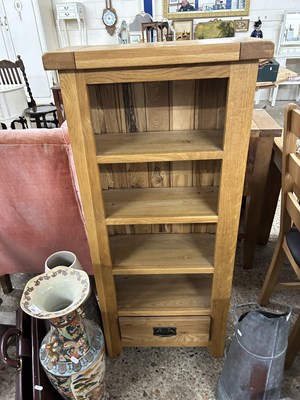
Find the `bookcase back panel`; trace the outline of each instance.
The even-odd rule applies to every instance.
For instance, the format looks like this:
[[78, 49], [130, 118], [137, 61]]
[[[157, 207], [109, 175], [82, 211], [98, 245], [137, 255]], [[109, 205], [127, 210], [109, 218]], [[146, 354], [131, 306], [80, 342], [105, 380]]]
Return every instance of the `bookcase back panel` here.
[[89, 85], [90, 100], [93, 129], [96, 134], [149, 132], [154, 131], [188, 130], [199, 129], [222, 129], [224, 125], [228, 79], [221, 79], [185, 80], [156, 82]]
[[[142, 190], [148, 188], [188, 187], [218, 187], [219, 185], [221, 170], [221, 160], [199, 160], [195, 161], [140, 163], [107, 164], [99, 166], [99, 172], [101, 175], [102, 189], [107, 190], [137, 188]], [[174, 224], [136, 225], [126, 225], [110, 226], [109, 231], [111, 235], [120, 234], [168, 232], [178, 233], [201, 232], [207, 232], [211, 233], [215, 232], [215, 224], [202, 224], [195, 223], [191, 224]]]
[[[95, 135], [118, 133], [131, 134], [137, 134], [141, 132], [167, 132], [172, 136], [172, 131], [214, 129], [224, 129], [227, 89], [228, 79], [218, 79], [186, 80], [156, 82], [89, 85], [92, 124]], [[143, 163], [123, 163], [105, 164], [100, 166], [102, 189], [137, 188], [149, 188], [204, 186], [218, 186], [220, 178], [221, 160], [197, 160], [195, 161], [162, 161]], [[168, 223], [159, 225], [143, 225], [115, 226], [109, 228], [111, 234], [163, 232], [210, 232], [215, 228], [210, 224], [193, 224], [177, 225], [173, 229]]]

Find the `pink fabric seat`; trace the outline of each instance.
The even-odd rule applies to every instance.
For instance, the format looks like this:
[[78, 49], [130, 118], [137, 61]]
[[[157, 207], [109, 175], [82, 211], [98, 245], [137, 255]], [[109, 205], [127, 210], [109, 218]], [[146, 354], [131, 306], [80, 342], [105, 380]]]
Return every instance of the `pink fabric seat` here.
[[0, 275], [24, 272], [40, 273], [44, 271], [44, 263], [48, 256], [57, 251], [66, 250], [74, 252], [89, 275], [93, 273], [89, 250], [75, 172], [67, 127], [65, 122], [61, 128], [51, 129], [0, 130]]

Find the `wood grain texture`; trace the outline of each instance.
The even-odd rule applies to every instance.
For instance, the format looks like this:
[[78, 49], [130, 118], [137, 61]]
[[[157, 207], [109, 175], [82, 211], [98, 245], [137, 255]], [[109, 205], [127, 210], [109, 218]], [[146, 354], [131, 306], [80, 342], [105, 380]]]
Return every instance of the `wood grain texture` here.
[[290, 121], [290, 126], [289, 128], [293, 134], [299, 138], [300, 138], [300, 110], [298, 109], [294, 109], [291, 111], [292, 115]]
[[109, 248], [108, 238], [108, 234], [104, 218], [104, 211], [101, 190], [100, 178], [97, 164], [95, 159], [96, 155], [94, 136], [90, 119], [90, 107], [87, 89], [84, 78], [84, 73], [75, 74], [61, 73], [60, 78], [61, 85], [72, 146], [74, 161], [78, 179], [86, 225], [88, 239], [95, 277], [98, 295], [100, 300], [104, 331], [107, 338], [106, 343], [108, 352], [111, 356], [115, 356], [121, 352], [121, 341], [118, 329], [117, 310], [115, 290], [111, 271], [112, 267]]
[[75, 66], [76, 70], [85, 69], [147, 66], [181, 64], [212, 63], [229, 62], [243, 60], [257, 60], [260, 58], [269, 58], [273, 56], [274, 50], [274, 44], [270, 41], [262, 39], [258, 40], [238, 40], [230, 38], [219, 40], [198, 40], [179, 42], [167, 42], [120, 45], [85, 46], [74, 48], [68, 48], [57, 51], [47, 53], [44, 57], [43, 61], [45, 69], [54, 69], [59, 70], [75, 68], [64, 61], [67, 58], [75, 58]]
[[[127, 128], [125, 110], [123, 95], [123, 86], [119, 84], [112, 85], [102, 85], [100, 88], [101, 104], [103, 108], [103, 133], [108, 135], [112, 132], [126, 132]], [[127, 181], [126, 168], [125, 164], [108, 164], [106, 167], [109, 179], [107, 183], [108, 188], [127, 188]], [[114, 234], [123, 234], [130, 230], [130, 228], [123, 226], [116, 226], [113, 231]]]
[[65, 49], [62, 49], [43, 54], [42, 59], [43, 65], [45, 70], [74, 70], [76, 67], [75, 59], [74, 55], [74, 51], [68, 51]]
[[211, 276], [201, 275], [182, 275], [152, 275], [130, 276], [116, 276], [115, 279], [117, 289], [118, 311], [119, 316], [167, 316], [198, 315], [210, 315], [210, 304], [211, 286], [212, 280]]
[[179, 66], [176, 64], [174, 65], [158, 66], [154, 68], [150, 67], [139, 67], [134, 69], [134, 75], [132, 72], [132, 68], [123, 68], [86, 70], [86, 78], [88, 84], [97, 84], [124, 83], [122, 82], [131, 83], [141, 82], [162, 81], [175, 81], [179, 79], [181, 80], [188, 81], [192, 79], [223, 78], [229, 76], [229, 64], [207, 64], [187, 65]]
[[292, 178], [294, 183], [294, 188], [293, 186], [294, 191], [298, 198], [300, 198], [299, 192], [300, 184], [300, 158], [299, 153], [294, 153], [289, 155], [289, 159], [288, 162], [289, 172]]
[[[207, 129], [220, 130], [224, 133], [225, 110], [226, 104], [228, 79], [203, 79], [196, 82], [195, 105], [195, 130]], [[212, 161], [202, 160], [195, 160], [193, 163], [193, 186], [219, 186], [221, 163], [216, 160]], [[194, 232], [209, 232], [213, 233], [215, 230], [215, 226], [194, 224], [192, 228]], [[222, 137], [222, 149], [223, 147], [223, 135]]]
[[[213, 355], [222, 356], [224, 345], [240, 209], [257, 73], [257, 59], [269, 54], [271, 42], [262, 40], [242, 45], [240, 40], [228, 39], [221, 42], [212, 40], [137, 45], [89, 47], [64, 51], [76, 61], [70, 73], [61, 71], [62, 87], [82, 199], [109, 355], [117, 355], [123, 345], [159, 345], [149, 337], [145, 321], [150, 317], [163, 324], [176, 316], [181, 345], [208, 345]], [[201, 130], [219, 131], [222, 137], [210, 144], [219, 147], [212, 157], [213, 149], [205, 149], [205, 142], [189, 144], [179, 143], [180, 132], [193, 130], [192, 136]], [[46, 55], [45, 64], [60, 70], [61, 57]], [[261, 121], [258, 117], [253, 129], [262, 136]], [[216, 230], [216, 235], [200, 235], [196, 232]], [[123, 331], [121, 342], [119, 320], [128, 331]], [[206, 317], [205, 322], [191, 321], [190, 317], [201, 318]], [[252, 60], [239, 62], [241, 57]], [[134, 331], [140, 332], [134, 339]], [[205, 226], [212, 222], [212, 228]]]
[[130, 235], [119, 235], [111, 238], [110, 243], [113, 260], [113, 274], [118, 275], [141, 274], [167, 274], [190, 273], [213, 273], [214, 242], [215, 236], [206, 234], [166, 234]]
[[[209, 337], [210, 323], [210, 316], [201, 316], [189, 317], [183, 316], [185, 317], [120, 317], [119, 319], [122, 341], [122, 346], [153, 346], [157, 347], [166, 346], [170, 347], [203, 346], [207, 346]], [[176, 328], [176, 336], [164, 337], [154, 335], [153, 332], [154, 328], [160, 328], [162, 327], [171, 327]]]
[[243, 38], [240, 43], [241, 47], [240, 48], [240, 60], [246, 60], [265, 59], [273, 58], [275, 46], [273, 42], [267, 40], [254, 38]]
[[[148, 82], [144, 84], [145, 86], [145, 97], [146, 117], [147, 131], [153, 131], [170, 130], [170, 119], [169, 96], [169, 82]], [[149, 162], [149, 186], [155, 188], [162, 188], [170, 186], [170, 162]], [[157, 221], [158, 224], [152, 226], [152, 232], [169, 232], [171, 228], [163, 223], [168, 221]]]
[[268, 114], [266, 110], [255, 109], [253, 111], [251, 127], [251, 137], [266, 137], [266, 136], [274, 138], [275, 137], [280, 137], [282, 133], [282, 127]]
[[75, 51], [74, 56], [77, 69], [109, 68], [122, 67], [151, 66], [159, 65], [188, 64], [233, 61], [237, 61], [239, 58], [240, 47], [239, 43], [206, 43], [198, 41], [192, 41], [186, 45], [179, 42], [145, 43], [147, 44], [133, 44], [126, 46], [126, 51], [123, 46], [107, 46], [107, 50], [102, 46], [91, 48], [87, 51]]
[[130, 224], [144, 224], [185, 223], [202, 222], [215, 223], [218, 219], [217, 212], [218, 192], [216, 188], [179, 187], [177, 188], [164, 188], [108, 190], [103, 193], [105, 205], [106, 218], [105, 219], [107, 225]]
[[[195, 89], [196, 83], [194, 80], [186, 81], [181, 80], [179, 81], [173, 81], [170, 85], [170, 128], [177, 132], [171, 132], [168, 147], [170, 150], [170, 140], [178, 140], [182, 142], [178, 149], [180, 152], [183, 151], [185, 146], [181, 140], [183, 136], [179, 132], [179, 137], [175, 138], [178, 134], [177, 130], [188, 129], [194, 129], [195, 121]], [[191, 173], [193, 165], [192, 160], [196, 157], [191, 157], [189, 162], [185, 161], [175, 162], [178, 158], [174, 157], [170, 167], [170, 186], [175, 187], [179, 187], [192, 186], [192, 173]], [[192, 231], [192, 225], [181, 225], [177, 224], [172, 226], [172, 232], [185, 232], [187, 233]], [[191, 148], [192, 152], [197, 146], [190, 136], [186, 143], [189, 147], [193, 141], [194, 143]], [[192, 134], [194, 135], [194, 130]]]
[[[222, 175], [221, 175], [218, 212], [219, 218], [216, 235], [215, 268], [212, 297], [212, 332], [210, 340], [210, 347], [212, 354], [222, 356], [226, 330], [227, 316], [230, 298], [237, 237], [245, 172], [252, 116], [253, 101], [255, 90], [255, 84], [257, 72], [257, 66], [255, 62], [247, 64], [233, 64], [228, 89], [228, 102], [226, 112], [224, 139], [224, 155], [222, 163]], [[241, 94], [240, 87], [245, 87]]]
[[[300, 191], [296, 181], [292, 178], [296, 178], [299, 183], [300, 169], [299, 155], [297, 153], [297, 140], [299, 130], [296, 136], [294, 131], [300, 129], [298, 107], [295, 103], [291, 103], [285, 106], [284, 121], [284, 127], [282, 153], [281, 173], [282, 177], [281, 204], [280, 229], [275, 249], [259, 298], [260, 304], [267, 304], [274, 290], [284, 290], [292, 288], [296, 289], [300, 289], [300, 273], [299, 266], [294, 257], [287, 243], [287, 234], [291, 232], [291, 228], [294, 224], [299, 230], [300, 226], [300, 208], [299, 203]], [[294, 279], [287, 282], [282, 282], [280, 271], [283, 265], [285, 257], [287, 257], [289, 264], [293, 269], [295, 273]], [[278, 146], [278, 151], [280, 152], [281, 143], [279, 141]], [[297, 120], [293, 121], [294, 117]]]
[[[244, 236], [245, 240], [244, 245], [243, 262], [245, 268], [251, 268], [253, 264], [255, 251], [257, 232], [261, 217], [261, 213], [268, 173], [272, 153], [273, 141], [273, 136], [264, 136], [260, 138], [256, 138], [255, 159], [253, 166], [253, 170], [250, 175], [246, 174], [246, 180], [249, 190], [250, 195], [247, 200], [247, 210], [245, 231]], [[250, 143], [254, 140], [252, 137]]]
[[[109, 163], [139, 162], [166, 161], [204, 159], [221, 159], [223, 154], [222, 149], [222, 144], [223, 132], [220, 130], [202, 130], [200, 131], [168, 131], [127, 134], [119, 134], [97, 135], [96, 139], [97, 153], [97, 161], [102, 164]], [[192, 166], [190, 163], [185, 163], [191, 170]], [[176, 170], [176, 162], [174, 166]]]

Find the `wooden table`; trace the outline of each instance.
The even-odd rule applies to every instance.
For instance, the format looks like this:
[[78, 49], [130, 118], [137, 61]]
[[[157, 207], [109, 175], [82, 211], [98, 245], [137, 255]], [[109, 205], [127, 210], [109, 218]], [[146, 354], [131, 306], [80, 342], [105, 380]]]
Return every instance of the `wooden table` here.
[[274, 138], [281, 136], [282, 129], [278, 123], [264, 110], [254, 110], [253, 114], [246, 172], [244, 188], [244, 196], [246, 196], [246, 203], [244, 229], [242, 236], [244, 240], [244, 255], [243, 260], [245, 268], [251, 268], [254, 260], [255, 247], [259, 237], [259, 231], [258, 227], [260, 223], [263, 206], [265, 198], [269, 168], [271, 160]]

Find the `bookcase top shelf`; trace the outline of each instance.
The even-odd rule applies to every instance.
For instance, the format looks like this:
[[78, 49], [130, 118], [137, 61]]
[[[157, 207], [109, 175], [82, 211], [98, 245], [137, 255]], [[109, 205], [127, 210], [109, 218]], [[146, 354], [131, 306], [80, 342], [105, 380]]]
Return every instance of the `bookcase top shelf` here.
[[211, 63], [230, 62], [246, 60], [257, 60], [261, 58], [271, 58], [274, 53], [274, 43], [268, 40], [252, 38], [239, 39], [231, 38], [222, 39], [196, 40], [180, 42], [164, 42], [117, 45], [86, 46], [70, 47], [57, 50], [44, 54], [43, 59], [44, 68], [47, 70], [83, 70], [145, 66], [168, 65], [185, 65], [201, 63]]

